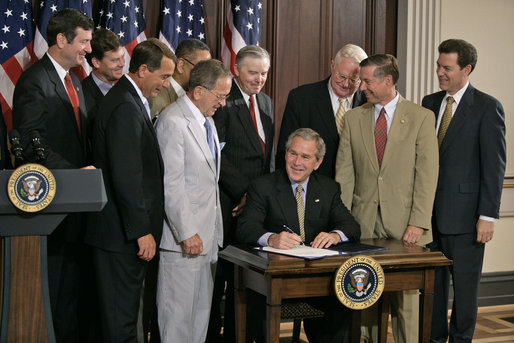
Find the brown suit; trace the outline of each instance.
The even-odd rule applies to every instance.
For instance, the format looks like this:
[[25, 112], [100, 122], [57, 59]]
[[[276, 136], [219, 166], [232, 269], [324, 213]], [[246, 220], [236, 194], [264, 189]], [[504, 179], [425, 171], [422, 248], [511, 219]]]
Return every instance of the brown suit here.
[[163, 108], [176, 101], [178, 96], [171, 84], [170, 87], [162, 89], [158, 95], [154, 97], [149, 99], [150, 111], [152, 119], [159, 115]]
[[[374, 131], [375, 124], [373, 104], [369, 103], [349, 111], [345, 116], [345, 122], [340, 141], [336, 165], [336, 179], [341, 185], [343, 202], [361, 226], [362, 238], [368, 238], [379, 236], [401, 240], [407, 226], [412, 225], [426, 229], [421, 241], [427, 243], [431, 241], [431, 216], [438, 174], [438, 148], [435, 130], [435, 120], [432, 112], [404, 99], [400, 96], [388, 136], [381, 168], [379, 168], [375, 146]], [[414, 321], [403, 323], [411, 315], [405, 310], [413, 310], [416, 303], [407, 306], [405, 302], [401, 308], [395, 308], [395, 302], [392, 298], [393, 330], [397, 339], [405, 338], [407, 342], [417, 338], [417, 327]], [[375, 227], [380, 227], [380, 233], [376, 232]]]

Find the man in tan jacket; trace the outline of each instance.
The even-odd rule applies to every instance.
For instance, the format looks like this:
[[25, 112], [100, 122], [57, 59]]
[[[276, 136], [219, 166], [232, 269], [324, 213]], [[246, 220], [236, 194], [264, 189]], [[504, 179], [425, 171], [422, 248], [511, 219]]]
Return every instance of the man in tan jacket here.
[[[435, 121], [433, 113], [401, 97], [395, 86], [399, 76], [398, 66], [396, 58], [390, 55], [374, 55], [360, 62], [360, 87], [369, 102], [346, 113], [336, 161], [336, 179], [341, 185], [343, 202], [361, 226], [362, 238], [401, 239], [406, 245], [431, 242], [431, 215], [438, 174], [438, 149], [435, 131]], [[417, 341], [417, 292], [398, 292], [391, 296], [391, 309], [393, 332], [396, 342], [410, 342]], [[363, 314], [364, 336], [366, 342], [376, 341], [377, 320], [376, 309]]]

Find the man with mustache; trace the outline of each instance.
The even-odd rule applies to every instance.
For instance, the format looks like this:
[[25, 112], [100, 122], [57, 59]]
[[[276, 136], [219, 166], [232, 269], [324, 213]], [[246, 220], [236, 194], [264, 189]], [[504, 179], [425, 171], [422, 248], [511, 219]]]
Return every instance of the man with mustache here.
[[157, 96], [149, 100], [150, 104], [152, 119], [158, 116], [161, 111], [169, 105], [185, 94], [187, 90], [191, 71], [197, 63], [203, 60], [211, 59], [210, 49], [205, 43], [199, 40], [190, 38], [192, 39], [185, 39], [179, 43], [175, 52], [177, 59], [177, 65], [170, 81], [170, 87], [161, 91]]
[[[437, 144], [435, 133], [435, 120], [432, 112], [403, 98], [396, 90], [396, 84], [399, 77], [398, 63], [395, 56], [380, 54], [369, 57], [360, 63], [361, 90], [366, 96], [368, 103], [350, 111], [346, 114], [336, 162], [336, 179], [341, 185], [342, 199], [360, 225], [363, 238], [393, 239], [401, 240], [407, 245], [428, 243], [431, 239], [431, 214], [437, 180], [438, 161]], [[391, 293], [391, 309], [393, 332], [396, 342], [417, 342], [417, 290]], [[378, 329], [375, 304], [370, 310], [363, 311], [363, 325], [370, 330], [365, 330], [364, 338], [366, 342], [376, 342]]]
[[158, 139], [164, 162], [165, 213], [167, 219], [164, 224], [162, 241], [160, 245], [160, 256], [157, 289], [157, 303], [159, 328], [162, 342], [182, 342], [205, 343], [211, 306], [214, 278], [219, 247], [223, 245], [223, 229], [218, 184], [220, 169], [220, 145], [212, 116], [220, 107], [224, 106], [232, 84], [232, 74], [219, 60], [206, 60], [196, 64], [190, 75], [188, 92], [161, 112], [155, 124]]

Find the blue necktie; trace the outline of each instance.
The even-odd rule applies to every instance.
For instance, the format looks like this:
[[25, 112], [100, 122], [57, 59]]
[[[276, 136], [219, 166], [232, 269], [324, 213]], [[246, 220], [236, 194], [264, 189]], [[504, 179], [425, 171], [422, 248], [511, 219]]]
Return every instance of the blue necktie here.
[[215, 145], [214, 138], [211, 125], [207, 118], [206, 117], [204, 124], [205, 130], [206, 128], [207, 140], [208, 144], [212, 154], [214, 160], [217, 167], [216, 149]]

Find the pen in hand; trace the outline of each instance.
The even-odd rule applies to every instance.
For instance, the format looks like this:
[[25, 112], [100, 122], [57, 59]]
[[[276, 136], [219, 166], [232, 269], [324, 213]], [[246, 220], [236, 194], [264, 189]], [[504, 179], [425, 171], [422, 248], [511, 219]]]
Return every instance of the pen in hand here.
[[[287, 226], [285, 225], [283, 225], [283, 228], [288, 232], [292, 234], [297, 234]], [[298, 244], [303, 246], [306, 244], [302, 241]]]

